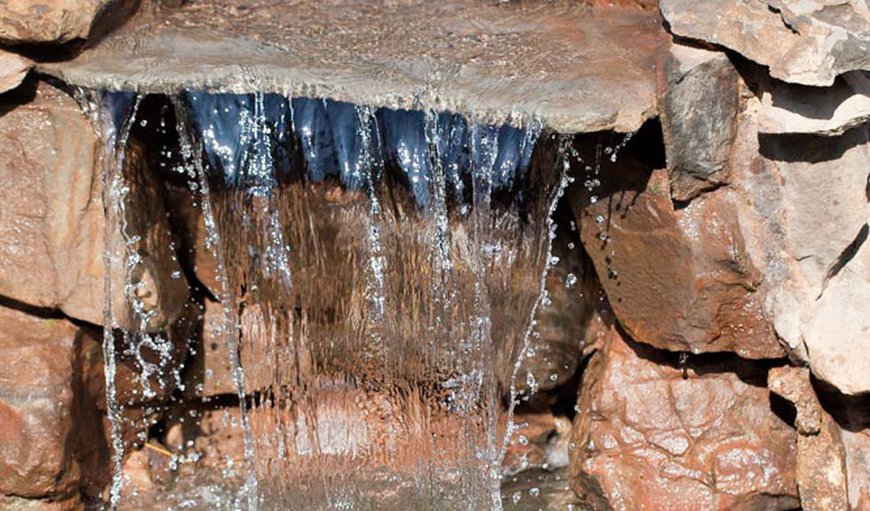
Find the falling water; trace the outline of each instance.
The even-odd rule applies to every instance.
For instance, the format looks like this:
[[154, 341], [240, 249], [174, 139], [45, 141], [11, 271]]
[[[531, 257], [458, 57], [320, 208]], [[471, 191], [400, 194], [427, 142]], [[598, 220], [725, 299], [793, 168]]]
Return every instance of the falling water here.
[[[211, 250], [217, 263], [216, 276], [220, 286], [220, 301], [223, 314], [223, 326], [222, 331], [227, 348], [232, 378], [238, 396], [244, 447], [244, 455], [247, 466], [247, 477], [241, 493], [246, 500], [250, 511], [257, 509], [257, 493], [258, 483], [254, 467], [255, 450], [253, 436], [248, 419], [243, 367], [240, 359], [237, 339], [238, 325], [237, 314], [233, 306], [235, 299], [230, 287], [228, 274], [221, 249], [223, 245], [211, 202], [210, 188], [208, 178], [195, 149], [189, 138], [189, 129], [186, 122], [186, 111], [180, 99], [175, 99], [173, 103], [178, 124], [177, 130], [183, 158], [188, 168], [193, 169], [195, 181], [199, 193], [206, 233], [205, 248]], [[228, 159], [227, 144], [221, 145], [216, 137], [214, 124], [210, 124], [208, 128], [202, 130], [210, 140], [213, 150], [210, 154], [224, 158], [227, 176], [235, 177], [238, 152], [235, 160]], [[240, 138], [240, 142], [247, 142], [249, 128], [240, 120], [243, 135]], [[262, 96], [258, 96], [258, 103], [262, 113]], [[269, 176], [258, 175], [262, 179], [268, 182]], [[264, 155], [259, 154], [261, 162], [267, 159]], [[262, 127], [254, 133], [265, 133]], [[197, 97], [193, 96], [191, 101], [195, 102]], [[262, 145], [258, 144], [258, 149], [263, 150]]]
[[[100, 102], [100, 127], [104, 137], [103, 176], [102, 181], [105, 222], [104, 239], [104, 291], [105, 295], [103, 344], [104, 370], [106, 386], [107, 414], [110, 421], [113, 471], [110, 492], [110, 505], [114, 510], [120, 503], [123, 480], [122, 464], [124, 453], [124, 443], [122, 433], [122, 408], [118, 401], [116, 382], [117, 373], [114, 330], [118, 327], [114, 307], [113, 262], [116, 250], [116, 232], [124, 232], [124, 201], [127, 190], [122, 175], [128, 139], [141, 99], [138, 95], [122, 94], [104, 94]], [[130, 268], [125, 264], [125, 271]]]
[[[238, 403], [247, 472], [237, 496], [249, 508], [363, 508], [391, 500], [425, 502], [430, 509], [501, 508], [500, 469], [512, 433], [520, 367], [532, 350], [537, 312], [547, 300], [546, 280], [554, 263], [555, 210], [570, 180], [567, 138], [560, 141], [556, 158], [533, 158], [543, 128], [533, 119], [522, 128], [482, 124], [448, 112], [391, 110], [278, 94], [232, 95], [191, 91], [171, 99], [182, 163], [179, 170], [200, 210], [206, 248], [214, 255], [224, 343]], [[154, 315], [138, 300], [132, 267], [141, 264], [136, 251], [127, 247], [125, 282], [134, 322], [123, 326], [124, 345], [167, 353], [168, 338], [147, 328]], [[141, 98], [135, 97], [130, 115], [122, 115], [120, 105], [105, 106], [116, 128], [106, 131], [107, 147], [115, 148], [106, 177], [111, 208], [125, 208], [122, 173], [125, 146]], [[112, 504], [118, 506], [124, 445], [115, 388], [114, 317], [108, 302], [105, 343], [107, 393], [115, 447]], [[129, 242], [140, 235], [116, 221], [107, 223], [107, 297], [112, 296], [110, 238]], [[161, 366], [138, 357], [146, 397], [152, 377], [162, 378]]]

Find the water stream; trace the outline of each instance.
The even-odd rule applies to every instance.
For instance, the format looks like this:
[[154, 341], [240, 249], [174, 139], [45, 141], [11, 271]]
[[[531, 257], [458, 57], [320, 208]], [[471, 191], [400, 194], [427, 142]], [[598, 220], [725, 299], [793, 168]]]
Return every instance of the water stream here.
[[[145, 99], [128, 93], [103, 93], [98, 104], [105, 146], [106, 232], [106, 294], [105, 373], [115, 475], [110, 499], [113, 509], [121, 506], [125, 433], [144, 419], [125, 419], [125, 405], [116, 395], [116, 343], [126, 348], [142, 379], [142, 400], [151, 402], [162, 388], [183, 387], [182, 369], [170, 367], [179, 342], [191, 361], [197, 341], [170, 335], [168, 327], [152, 328], [160, 312], [141, 296], [149, 265], [143, 222], [126, 220], [141, 206], [135, 187], [148, 185], [135, 172], [153, 172], [165, 187], [180, 187], [196, 207], [188, 213], [205, 231], [196, 250], [210, 253], [213, 268], [186, 268], [209, 291], [203, 295], [192, 282], [191, 294], [220, 302], [220, 326], [232, 388], [243, 445], [244, 470], [223, 470], [209, 497], [177, 482], [163, 507], [221, 509], [502, 509], [502, 464], [511, 435], [524, 359], [531, 355], [538, 310], [547, 302], [548, 273], [558, 261], [552, 253], [558, 203], [571, 179], [570, 139], [543, 132], [539, 122], [528, 119], [523, 127], [485, 125], [448, 112], [378, 109], [334, 101], [275, 94], [232, 95], [190, 91], [165, 99], [159, 129], [176, 149], [155, 157], [152, 171], [138, 169], [127, 156], [128, 136], [144, 138], [150, 114], [138, 112]], [[129, 318], [120, 318], [114, 303], [120, 278]], [[197, 458], [175, 453], [175, 464]], [[174, 403], [195, 408], [175, 392]], [[525, 385], [526, 398], [535, 385]]]

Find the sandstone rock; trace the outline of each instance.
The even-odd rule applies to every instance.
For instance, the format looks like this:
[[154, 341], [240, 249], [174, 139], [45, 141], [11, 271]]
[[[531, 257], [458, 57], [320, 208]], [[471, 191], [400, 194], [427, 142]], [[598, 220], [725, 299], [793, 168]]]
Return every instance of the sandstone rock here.
[[17, 54], [7, 52], [0, 50], [0, 93], [16, 88], [21, 83], [28, 72], [32, 64], [30, 60]]
[[0, 4], [0, 40], [11, 43], [64, 43], [75, 39], [88, 37], [95, 19], [103, 10], [108, 9], [115, 0], [8, 0]]
[[[839, 273], [829, 280], [825, 289], [802, 328], [802, 334], [813, 372], [820, 378], [834, 385], [844, 393], [855, 394], [870, 392], [870, 352], [866, 349], [870, 338], [870, 315], [867, 311], [867, 305], [870, 301], [870, 245], [865, 241], [855, 256]], [[863, 239], [867, 238], [865, 226]]]
[[75, 494], [80, 473], [75, 458], [75, 439], [71, 437], [74, 427], [72, 420], [74, 400], [73, 377], [77, 327], [62, 319], [41, 319], [0, 306], [0, 350], [5, 358], [0, 373], [0, 494], [31, 498], [50, 497], [63, 499]]
[[795, 478], [795, 432], [772, 411], [765, 385], [767, 365], [730, 356], [718, 359], [705, 355], [689, 359], [681, 369], [675, 355], [626, 340], [614, 329], [604, 348], [593, 356], [583, 378], [571, 446], [572, 487], [584, 503], [594, 509], [625, 510], [792, 509], [798, 505]]
[[602, 185], [594, 191], [595, 203], [587, 190], [575, 191], [572, 200], [578, 215], [582, 241], [594, 265], [618, 321], [637, 340], [662, 349], [694, 352], [733, 351], [746, 358], [770, 358], [784, 355], [763, 309], [763, 295], [757, 292], [763, 276], [748, 259], [736, 213], [737, 199], [728, 189], [721, 189], [703, 196], [682, 209], [675, 210], [670, 197], [667, 175], [663, 170], [652, 171], [625, 155], [613, 167], [603, 170], [599, 176]]
[[679, 201], [686, 201], [728, 182], [728, 162], [732, 143], [736, 134], [736, 119], [740, 107], [739, 96], [739, 77], [736, 70], [724, 53], [694, 48], [674, 43], [671, 47], [663, 67], [664, 79], [659, 106], [665, 145], [672, 197]]
[[870, 120], [870, 74], [862, 71], [854, 71], [838, 77], [832, 87], [823, 88], [793, 85], [773, 80], [763, 86], [762, 108], [759, 114], [760, 131], [769, 134], [816, 134], [830, 136], [838, 136]]
[[[0, 159], [7, 185], [0, 192], [0, 236], [5, 241], [0, 248], [0, 295], [40, 307], [59, 308], [67, 315], [96, 324], [104, 323], [104, 235], [105, 223], [102, 204], [102, 178], [97, 163], [99, 143], [86, 117], [68, 95], [46, 83], [37, 83], [34, 99], [24, 104], [3, 106], [9, 109], [0, 119]], [[167, 225], [158, 188], [149, 182], [141, 158], [128, 157], [131, 189], [127, 219], [128, 231], [141, 239], [127, 248], [137, 251], [142, 260], [131, 272], [132, 281], [146, 313], [153, 313], [145, 327], [156, 331], [172, 323], [186, 302], [188, 289], [172, 250], [172, 237]], [[118, 323], [129, 328], [139, 328], [140, 324], [129, 311], [130, 305], [124, 293], [127, 277], [123, 274], [123, 249], [114, 251], [113, 269], [113, 310]]]
[[845, 454], [840, 436], [840, 430], [830, 415], [823, 411], [811, 385], [809, 370], [804, 368], [786, 367], [772, 368], [768, 375], [768, 383], [771, 391], [792, 402], [797, 410], [795, 424], [798, 430], [797, 447], [797, 481], [802, 509], [806, 511], [847, 510], [848, 506]]
[[855, 393], [867, 388], [865, 350], [855, 348], [866, 336], [867, 324], [860, 306], [866, 292], [867, 272], [861, 248], [870, 211], [867, 195], [869, 148], [867, 127], [852, 129], [839, 136], [793, 135], [759, 135], [761, 103], [754, 93], [743, 90], [745, 108], [738, 119], [738, 132], [731, 158], [732, 180], [728, 190], [736, 197], [734, 211], [746, 249], [745, 254], [764, 277], [758, 292], [763, 298], [765, 315], [772, 320], [778, 335], [785, 342], [793, 359], [805, 361], [817, 376], [830, 381], [846, 392]]
[[801, 2], [786, 0], [743, 1], [739, 0], [715, 0], [706, 2], [701, 9], [693, 0], [662, 0], [660, 4], [662, 13], [672, 32], [679, 36], [723, 46], [769, 68], [771, 76], [792, 83], [817, 86], [831, 86], [836, 76], [849, 71], [870, 69], [870, 10], [864, 0], [810, 0]]

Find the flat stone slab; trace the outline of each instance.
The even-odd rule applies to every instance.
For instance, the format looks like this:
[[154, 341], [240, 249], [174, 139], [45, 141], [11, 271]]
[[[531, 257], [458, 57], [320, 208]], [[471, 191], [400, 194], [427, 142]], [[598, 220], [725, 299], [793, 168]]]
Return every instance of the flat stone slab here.
[[340, 0], [194, 0], [181, 8], [141, 14], [71, 61], [41, 64], [38, 69], [77, 86], [149, 93], [173, 93], [189, 88], [238, 93], [263, 91], [332, 99], [389, 108], [446, 110], [464, 114], [480, 122], [521, 125], [534, 115], [555, 132], [572, 133], [610, 129], [630, 133], [655, 114], [655, 56], [668, 40], [657, 12], [625, 7], [594, 7], [575, 1], [498, 3], [493, 0], [363, 0], [352, 2]]

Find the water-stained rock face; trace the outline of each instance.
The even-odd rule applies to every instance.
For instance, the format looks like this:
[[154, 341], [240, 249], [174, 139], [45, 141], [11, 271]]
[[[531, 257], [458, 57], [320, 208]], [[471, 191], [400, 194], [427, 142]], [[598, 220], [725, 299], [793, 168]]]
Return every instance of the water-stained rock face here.
[[592, 358], [584, 375], [572, 439], [572, 486], [584, 502], [594, 509], [634, 510], [791, 509], [798, 505], [795, 479], [795, 431], [772, 410], [765, 384], [767, 364], [726, 356], [718, 360], [709, 356], [691, 357], [681, 368], [676, 355], [659, 351], [623, 338], [614, 328], [608, 340]]
[[763, 296], [757, 291], [764, 277], [747, 256], [736, 214], [737, 199], [725, 189], [707, 194], [681, 209], [674, 209], [667, 174], [664, 170], [653, 170], [625, 150], [613, 165], [605, 167], [598, 177], [601, 186], [590, 192], [581, 186], [576, 187], [570, 199], [577, 214], [581, 237], [619, 322], [634, 339], [664, 349], [695, 352], [732, 351], [746, 358], [776, 358], [784, 354], [763, 311]]

